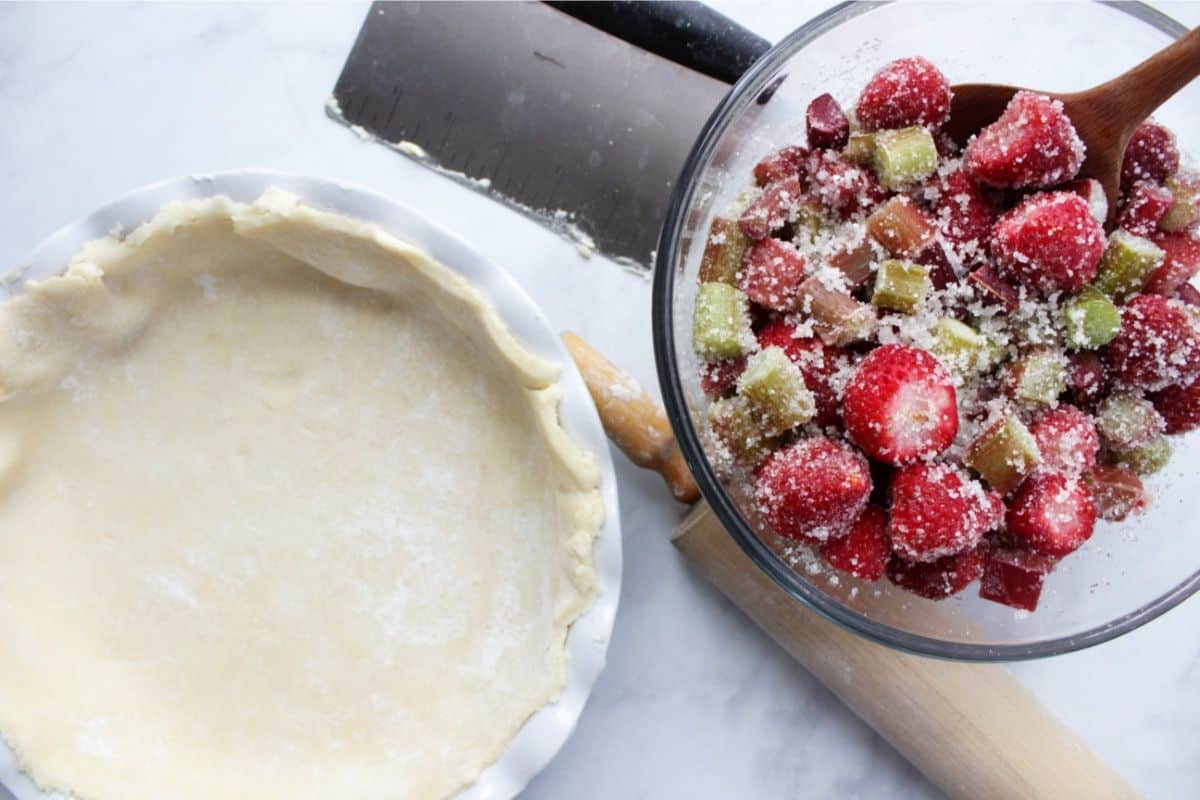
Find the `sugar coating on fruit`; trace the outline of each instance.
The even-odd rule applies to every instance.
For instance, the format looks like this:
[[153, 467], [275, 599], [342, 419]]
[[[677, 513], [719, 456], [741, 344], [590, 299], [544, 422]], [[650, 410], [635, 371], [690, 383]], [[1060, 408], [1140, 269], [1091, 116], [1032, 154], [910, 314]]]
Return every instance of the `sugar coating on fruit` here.
[[1132, 186], [1139, 181], [1151, 181], [1157, 183], [1162, 183], [1179, 169], [1180, 154], [1176, 144], [1174, 134], [1164, 126], [1152, 120], [1147, 120], [1139, 126], [1127, 144], [1122, 163], [1121, 178], [1123, 189]]
[[800, 286], [806, 277], [807, 262], [802, 254], [790, 244], [775, 238], [766, 238], [755, 243], [749, 250], [737, 279], [737, 286], [752, 301], [767, 308], [778, 311], [791, 310], [798, 302]]
[[1079, 475], [1095, 466], [1100, 447], [1100, 441], [1095, 422], [1092, 417], [1076, 407], [1065, 404], [1043, 412], [1034, 420], [1029, 429], [1038, 446], [1043, 468]]
[[964, 471], [948, 464], [916, 464], [901, 469], [893, 479], [891, 489], [891, 518], [889, 530], [896, 553], [908, 561], [928, 562], [972, 548], [987, 532], [1000, 527], [1004, 506], [999, 497], [968, 476]]
[[949, 117], [952, 94], [948, 80], [930, 61], [921, 57], [909, 57], [893, 61], [874, 74], [862, 91], [855, 106], [856, 119], [864, 131], [902, 128], [910, 126], [940, 127]]
[[866, 506], [872, 485], [868, 464], [864, 458], [849, 447], [819, 437], [800, 441], [773, 453], [759, 469], [755, 494], [763, 518], [779, 534], [788, 538], [822, 541], [843, 534], [858, 517]]
[[1116, 379], [1132, 387], [1154, 391], [1189, 382], [1200, 374], [1200, 326], [1180, 302], [1156, 295], [1139, 295], [1128, 302], [1122, 309], [1122, 329], [1105, 350], [1106, 365]]
[[1054, 556], [1064, 556], [1075, 550], [1092, 536], [1097, 515], [1091, 491], [1080, 478], [1063, 473], [1050, 471], [1036, 474], [1027, 480], [1009, 505], [1005, 522], [1008, 534], [1023, 544], [1038, 552]]
[[829, 565], [839, 570], [869, 581], [877, 580], [884, 575], [892, 552], [892, 544], [888, 528], [888, 514], [878, 506], [868, 506], [862, 514], [844, 535], [828, 540], [821, 545], [820, 553]]
[[967, 170], [979, 181], [1000, 188], [1017, 189], [1050, 187], [1070, 180], [1077, 175], [1085, 157], [1085, 147], [1059, 101], [1029, 91], [1021, 91], [1016, 93], [998, 120], [980, 132], [967, 146], [964, 157]]
[[1034, 194], [1000, 218], [993, 229], [990, 250], [1001, 275], [1045, 295], [1056, 291], [1077, 292], [1094, 278], [1105, 247], [1104, 231], [1081, 198], [1071, 193]]

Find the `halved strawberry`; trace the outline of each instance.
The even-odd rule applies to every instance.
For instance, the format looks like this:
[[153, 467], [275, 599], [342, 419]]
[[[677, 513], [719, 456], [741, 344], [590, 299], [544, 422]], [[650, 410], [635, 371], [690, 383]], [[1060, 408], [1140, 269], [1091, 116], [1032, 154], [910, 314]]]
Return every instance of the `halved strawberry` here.
[[936, 220], [944, 236], [952, 243], [969, 248], [974, 254], [984, 255], [991, 228], [998, 216], [997, 208], [985, 191], [964, 169], [960, 168], [935, 182], [937, 193], [932, 202]]
[[888, 563], [887, 576], [892, 583], [922, 597], [937, 600], [956, 594], [982, 575], [986, 552], [990, 549], [985, 542], [973, 549], [926, 563], [912, 563], [895, 556]]
[[1127, 145], [1123, 157], [1121, 174], [1122, 194], [1139, 181], [1146, 180], [1162, 183], [1179, 169], [1180, 154], [1176, 144], [1174, 134], [1167, 128], [1152, 120], [1146, 120], [1136, 130]]
[[989, 551], [984, 562], [983, 573], [980, 580], [980, 597], [1016, 608], [1031, 611], [1037, 608], [1045, 577], [1053, 570], [1058, 560], [1053, 557], [1020, 549], [998, 548]]
[[745, 358], [737, 358], [710, 362], [700, 362], [700, 381], [701, 387], [706, 396], [710, 398], [720, 397], [732, 391], [738, 378], [745, 369]]
[[1092, 536], [1097, 514], [1092, 494], [1081, 478], [1060, 473], [1047, 471], [1038, 473], [1028, 478], [1011, 501], [1006, 518], [1007, 535], [1040, 553], [1053, 556], [1064, 556], [1074, 551]]
[[1100, 447], [1100, 441], [1093, 418], [1074, 406], [1062, 404], [1055, 408], [1044, 411], [1033, 421], [1029, 428], [1038, 445], [1043, 468], [1078, 475], [1094, 467]]
[[779, 346], [801, 370], [807, 387], [814, 396], [817, 412], [816, 422], [821, 425], [833, 425], [839, 421], [839, 402], [832, 384], [833, 375], [845, 362], [845, 357], [838, 349], [828, 346], [818, 337], [795, 337], [795, 327], [779, 319], [768, 325], [758, 335], [759, 347]]
[[999, 527], [1003, 517], [1003, 504], [999, 496], [968, 476], [963, 470], [948, 464], [913, 464], [898, 471], [892, 481], [889, 531], [895, 553], [909, 562], [928, 562], [972, 548], [981, 540], [984, 534]]
[[1200, 333], [1195, 322], [1181, 302], [1156, 295], [1140, 295], [1130, 300], [1122, 309], [1122, 327], [1117, 336], [1104, 350], [1106, 364], [1114, 378], [1134, 387], [1154, 391], [1191, 382], [1200, 372]]
[[775, 238], [766, 238], [754, 244], [747, 254], [743, 267], [737, 278], [738, 288], [752, 301], [771, 310], [786, 311], [793, 309], [797, 304], [799, 287], [806, 277], [807, 263], [803, 255], [792, 245]]
[[753, 173], [756, 184], [762, 188], [790, 178], [802, 179], [808, 153], [807, 149], [797, 146], [786, 146], [766, 156], [753, 169]]
[[1187, 233], [1158, 233], [1151, 237], [1152, 241], [1165, 252], [1163, 263], [1148, 279], [1144, 292], [1172, 296], [1196, 275], [1200, 273], [1200, 240]]
[[1076, 176], [1083, 162], [1085, 147], [1059, 101], [1029, 91], [1021, 91], [1016, 93], [998, 120], [981, 131], [967, 146], [964, 157], [966, 168], [975, 179], [992, 186], [1013, 189], [1050, 187], [1070, 180]]
[[1095, 278], [1106, 240], [1102, 226], [1095, 220], [1085, 202], [1077, 195], [1064, 192], [1034, 194], [1002, 217], [993, 228], [990, 250], [1001, 275], [1046, 295], [1056, 291], [1077, 292]]
[[849, 135], [849, 122], [847, 116], [832, 95], [827, 93], [819, 96], [810, 103], [806, 111], [806, 129], [809, 146], [820, 149], [841, 149], [847, 142]]
[[901, 128], [919, 125], [934, 129], [941, 126], [949, 117], [952, 96], [948, 80], [930, 61], [920, 56], [897, 59], [883, 67], [869, 80], [858, 99], [855, 109], [857, 121], [865, 131]]
[[755, 496], [764, 519], [779, 534], [789, 538], [822, 541], [844, 534], [860, 515], [866, 506], [871, 490], [871, 480], [867, 460], [850, 447], [819, 437], [797, 442], [772, 454], [759, 468], [756, 474]]
[[808, 156], [806, 183], [808, 193], [824, 207], [844, 218], [863, 210], [871, 208], [886, 197], [886, 191], [881, 187], [873, 173], [847, 160], [835, 151], [823, 150], [813, 152]]
[[1145, 180], [1133, 186], [1119, 216], [1118, 227], [1135, 235], [1147, 237], [1151, 236], [1158, 230], [1159, 224], [1173, 204], [1174, 196], [1170, 190], [1160, 185]]
[[745, 235], [754, 240], [760, 240], [780, 229], [788, 222], [794, 219], [805, 199], [800, 177], [792, 175], [766, 187], [758, 198], [744, 211], [739, 219], [739, 225]]
[[821, 546], [820, 551], [826, 562], [837, 569], [868, 581], [878, 580], [885, 572], [891, 553], [891, 541], [887, 531], [888, 518], [883, 509], [869, 505], [845, 535], [827, 541]]
[[858, 366], [843, 395], [842, 414], [849, 437], [870, 456], [886, 463], [899, 466], [939, 454], [953, 442], [958, 430], [957, 397], [950, 375], [937, 359], [928, 352], [908, 346], [889, 344], [873, 350]]
[[1172, 434], [1184, 433], [1200, 429], [1200, 376], [1187, 385], [1169, 387], [1148, 397], [1166, 422], [1166, 432]]
[[1092, 492], [1098, 515], [1103, 519], [1114, 522], [1124, 521], [1130, 514], [1141, 511], [1146, 505], [1144, 486], [1138, 475], [1126, 468], [1113, 465], [1099, 465], [1084, 476], [1084, 481]]

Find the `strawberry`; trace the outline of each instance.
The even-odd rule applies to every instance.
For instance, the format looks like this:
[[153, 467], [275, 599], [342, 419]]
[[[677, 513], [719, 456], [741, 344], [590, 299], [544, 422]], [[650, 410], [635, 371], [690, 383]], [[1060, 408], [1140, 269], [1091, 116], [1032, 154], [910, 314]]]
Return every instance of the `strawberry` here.
[[1080, 478], [1062, 473], [1045, 471], [1037, 473], [1026, 480], [1010, 503], [1006, 518], [1007, 534], [1039, 553], [1054, 556], [1064, 556], [1075, 550], [1092, 536], [1097, 514], [1091, 491]]
[[788, 222], [795, 218], [804, 199], [800, 176], [790, 176], [766, 187], [762, 193], [743, 213], [739, 219], [739, 226], [747, 237], [757, 241], [780, 229]]
[[1002, 217], [993, 228], [990, 249], [1000, 275], [1043, 294], [1049, 294], [1056, 291], [1077, 292], [1094, 279], [1105, 247], [1104, 230], [1092, 215], [1085, 201], [1073, 193], [1057, 192], [1032, 195]]
[[809, 194], [824, 207], [844, 218], [874, 206], [886, 197], [886, 191], [881, 187], [873, 173], [845, 159], [834, 151], [822, 150], [811, 153], [808, 158], [806, 186]]
[[844, 534], [865, 509], [871, 490], [871, 480], [867, 460], [853, 449], [820, 436], [798, 442], [775, 452], [760, 466], [756, 474], [755, 496], [764, 520], [778, 533], [787, 538], [823, 541]]
[[1200, 333], [1195, 322], [1181, 302], [1156, 295], [1140, 295], [1130, 300], [1122, 309], [1122, 326], [1117, 336], [1104, 350], [1105, 362], [1114, 378], [1134, 387], [1154, 391], [1189, 382], [1200, 373]]
[[1099, 402], [1107, 393], [1109, 382], [1107, 371], [1100, 357], [1091, 351], [1070, 352], [1067, 357], [1068, 381], [1069, 391], [1075, 403], [1082, 406], [1092, 406]]
[[883, 510], [875, 506], [869, 506], [844, 536], [828, 540], [821, 546], [820, 551], [827, 563], [837, 569], [868, 581], [875, 581], [884, 575], [891, 553], [891, 541], [887, 531], [888, 517]]
[[1131, 513], [1140, 512], [1146, 505], [1144, 486], [1140, 478], [1132, 471], [1121, 466], [1099, 465], [1084, 476], [1084, 481], [1092, 492], [1098, 515], [1103, 519], [1114, 522], [1124, 521]]
[[1191, 432], [1200, 428], [1200, 376], [1185, 386], [1171, 386], [1148, 397], [1166, 422], [1166, 432], [1172, 434]]
[[1078, 195], [1087, 202], [1094, 218], [1101, 224], [1105, 224], [1107, 220], [1109, 207], [1107, 196], [1100, 181], [1094, 178], [1086, 178], [1077, 180], [1063, 186], [1059, 190], [1073, 193]]
[[980, 597], [1016, 608], [1031, 611], [1037, 608], [1045, 577], [1056, 566], [1057, 558], [1019, 549], [997, 548], [987, 552], [980, 582]]
[[808, 152], [805, 148], [797, 146], [787, 146], [770, 154], [753, 167], [753, 173], [756, 184], [761, 187], [765, 187], [793, 177], [803, 178], [803, 171]]
[[831, 95], [826, 93], [814, 99], [806, 109], [806, 129], [809, 146], [814, 148], [840, 150], [847, 142], [849, 135], [849, 121], [841, 107]]
[[958, 430], [957, 398], [950, 375], [935, 357], [923, 350], [906, 346], [890, 344], [876, 348], [859, 364], [843, 395], [842, 415], [849, 437], [871, 457], [892, 465], [899, 466], [939, 454], [953, 442]]
[[891, 489], [891, 515], [889, 529], [895, 554], [908, 561], [928, 562], [972, 548], [980, 541], [985, 533], [1000, 526], [1003, 514], [1003, 505], [999, 495], [986, 489], [960, 469], [948, 464], [915, 464], [903, 468], [893, 477]]
[[984, 543], [973, 549], [926, 563], [912, 563], [895, 556], [890, 560], [886, 574], [892, 583], [922, 597], [937, 600], [956, 594], [982, 575], [985, 557], [988, 547]]
[[1123, 194], [1137, 182], [1146, 180], [1161, 184], [1178, 170], [1180, 161], [1180, 154], [1176, 144], [1174, 134], [1168, 129], [1152, 120], [1146, 120], [1135, 131], [1126, 147], [1121, 167], [1121, 185]]
[[1016, 189], [1049, 187], [1069, 181], [1076, 176], [1083, 162], [1085, 147], [1059, 101], [1029, 91], [1019, 91], [1014, 96], [998, 120], [981, 131], [967, 146], [964, 157], [966, 168], [976, 180], [994, 187]]
[[701, 387], [706, 397], [713, 398], [721, 397], [732, 391], [738, 378], [745, 369], [745, 358], [740, 358], [709, 362], [700, 362], [700, 381]]
[[1165, 252], [1164, 262], [1148, 279], [1144, 292], [1172, 296], [1200, 272], [1200, 240], [1186, 233], [1159, 233], [1151, 237], [1152, 241]]
[[1158, 229], [1159, 224], [1173, 204], [1174, 196], [1170, 190], [1162, 186], [1146, 181], [1142, 181], [1133, 186], [1118, 219], [1118, 227], [1135, 235], [1147, 237], [1152, 236]]
[[932, 207], [943, 235], [956, 245], [969, 247], [976, 253], [982, 254], [985, 250], [991, 228], [998, 216], [996, 207], [982, 187], [962, 168], [935, 181], [937, 193], [932, 202]]
[[927, 58], [909, 57], [896, 60], [883, 67], [869, 80], [858, 99], [855, 110], [857, 120], [864, 131], [901, 128], [918, 125], [933, 129], [940, 127], [949, 117], [952, 93], [946, 77]]
[[798, 300], [799, 287], [806, 277], [807, 263], [803, 255], [792, 245], [775, 238], [765, 238], [753, 245], [749, 251], [737, 279], [737, 286], [752, 301], [771, 310], [787, 311], [795, 307]]
[[817, 337], [796, 337], [794, 327], [781, 320], [770, 324], [757, 335], [761, 349], [771, 346], [779, 346], [799, 368], [804, 377], [805, 383], [814, 396], [817, 410], [816, 423], [824, 426], [837, 424], [840, 418], [838, 398], [831, 382], [834, 374], [845, 360], [836, 348], [830, 347]]
[[1063, 404], [1055, 408], [1044, 411], [1034, 420], [1029, 429], [1036, 441], [1041, 454], [1043, 468], [1078, 475], [1094, 467], [1100, 447], [1100, 440], [1092, 417], [1075, 407]]

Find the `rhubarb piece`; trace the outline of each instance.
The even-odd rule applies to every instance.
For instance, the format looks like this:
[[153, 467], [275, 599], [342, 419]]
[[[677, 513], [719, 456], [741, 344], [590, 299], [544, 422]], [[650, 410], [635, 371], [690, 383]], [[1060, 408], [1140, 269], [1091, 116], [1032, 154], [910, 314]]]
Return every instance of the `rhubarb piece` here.
[[1144, 181], [1133, 186], [1118, 219], [1118, 227], [1135, 235], [1146, 237], [1150, 236], [1158, 230], [1161, 221], [1171, 208], [1174, 201], [1174, 195], [1167, 187]]
[[1067, 389], [1067, 370], [1065, 360], [1061, 354], [1048, 350], [1038, 349], [1022, 355], [1009, 369], [1009, 379], [1013, 394], [1018, 399], [1038, 404], [1053, 405]]
[[1084, 476], [1084, 481], [1092, 492], [1098, 515], [1107, 521], [1118, 522], [1125, 520], [1130, 514], [1141, 511], [1146, 505], [1144, 485], [1137, 475], [1124, 467], [1105, 465], [1098, 465]]
[[739, 226], [746, 236], [756, 241], [763, 239], [772, 233], [781, 229], [789, 222], [795, 219], [804, 199], [800, 177], [792, 176], [772, 184], [765, 188], [762, 193], [743, 213], [739, 219]]
[[821, 554], [828, 564], [834, 568], [868, 581], [876, 581], [884, 575], [892, 550], [891, 540], [888, 531], [888, 516], [881, 508], [869, 505], [845, 535], [826, 541], [820, 548]]
[[754, 167], [753, 173], [756, 184], [762, 188], [792, 178], [802, 178], [808, 152], [805, 148], [797, 146], [787, 146], [768, 155]]
[[825, 343], [834, 346], [843, 346], [869, 338], [874, 329], [876, 318], [872, 307], [856, 300], [847, 293], [828, 289], [816, 275], [804, 280], [799, 292], [799, 307], [815, 320], [814, 328]]
[[1091, 406], [1098, 402], [1107, 394], [1109, 381], [1106, 368], [1098, 355], [1087, 351], [1068, 354], [1068, 385], [1073, 401], [1080, 406]]
[[870, 352], [858, 366], [843, 395], [842, 413], [848, 436], [872, 458], [894, 466], [900, 466], [937, 455], [950, 446], [959, 430], [955, 390], [949, 374], [933, 355], [920, 349], [898, 345], [884, 345]]
[[1033, 194], [999, 219], [993, 230], [989, 247], [1000, 276], [1046, 295], [1056, 291], [1077, 292], [1094, 279], [1104, 248], [1104, 232], [1102, 226], [1095, 220], [1085, 202], [1077, 195], [1063, 192]]
[[945, 76], [927, 59], [920, 57], [909, 57], [892, 61], [873, 75], [862, 91], [855, 107], [855, 117], [865, 132], [919, 125], [932, 129], [940, 127], [950, 116], [951, 89]]
[[693, 340], [696, 354], [703, 359], [713, 361], [736, 358], [744, 354], [746, 342], [750, 340], [750, 328], [745, 295], [734, 287], [724, 283], [704, 283], [699, 286], [694, 313]]
[[874, 160], [875, 142], [874, 133], [866, 132], [854, 132], [849, 135], [848, 141], [842, 152], [843, 158], [860, 166], [871, 166]]
[[843, 535], [863, 512], [871, 491], [871, 480], [867, 461], [853, 449], [820, 437], [797, 442], [772, 454], [760, 467], [756, 476], [755, 495], [763, 518], [779, 535], [789, 538], [823, 541]]
[[1115, 338], [1121, 327], [1121, 314], [1115, 305], [1101, 290], [1088, 286], [1062, 306], [1062, 313], [1066, 342], [1070, 348], [1082, 350], [1097, 349], [1109, 343]]
[[1117, 393], [1109, 396], [1098, 406], [1096, 420], [1097, 428], [1110, 448], [1118, 452], [1133, 450], [1146, 444], [1163, 432], [1165, 428], [1165, 422], [1163, 418], [1149, 401], [1127, 394]]
[[1110, 236], [1101, 261], [1095, 287], [1121, 303], [1130, 296], [1141, 291], [1152, 274], [1164, 263], [1165, 252], [1150, 240], [1119, 229]]
[[1037, 442], [1031, 433], [1016, 415], [1010, 414], [983, 432], [969, 447], [962, 462], [977, 473], [994, 489], [1003, 494], [1011, 493], [1042, 463], [1042, 457]]
[[959, 277], [947, 256], [941, 241], [935, 237], [926, 243], [910, 260], [917, 264], [928, 268], [930, 281], [934, 289], [941, 290], [959, 281]]
[[813, 395], [816, 403], [816, 422], [821, 425], [835, 425], [840, 418], [839, 401], [832, 383], [834, 374], [842, 367], [844, 360], [835, 349], [825, 344], [821, 339], [814, 337], [797, 337], [795, 328], [780, 320], [769, 325], [758, 334], [760, 348], [779, 347], [801, 371], [806, 385]]
[[1150, 181], [1161, 184], [1179, 169], [1180, 157], [1173, 132], [1152, 120], [1146, 120], [1136, 130], [1127, 145], [1123, 157], [1121, 173], [1122, 195], [1138, 181]]
[[840, 149], [846, 144], [849, 136], [849, 120], [839, 104], [829, 93], [818, 96], [810, 103], [806, 112], [806, 129], [809, 146], [818, 149]]
[[867, 232], [876, 241], [892, 256], [902, 258], [910, 257], [921, 251], [935, 236], [936, 229], [925, 213], [906, 196], [898, 196], [892, 198], [885, 204], [874, 211], [867, 220]]
[[746, 253], [751, 243], [734, 220], [718, 217], [713, 222], [702, 258], [699, 273], [699, 280], [704, 283], [717, 282], [734, 284]]
[[1100, 441], [1094, 420], [1088, 414], [1070, 405], [1062, 404], [1055, 408], [1044, 411], [1034, 420], [1029, 430], [1037, 444], [1044, 468], [1077, 475], [1086, 472], [1095, 466], [1100, 447]]
[[1020, 297], [1018, 291], [1009, 283], [998, 275], [990, 265], [984, 265], [970, 273], [969, 279], [979, 292], [982, 300], [987, 303], [1000, 306], [1007, 313], [1012, 313], [1020, 307]]
[[786, 312], [795, 308], [798, 302], [800, 285], [805, 279], [807, 263], [803, 255], [792, 245], [775, 238], [766, 238], [754, 244], [747, 254], [737, 281], [738, 288], [752, 301], [769, 309]]
[[706, 396], [710, 398], [719, 398], [733, 391], [736, 384], [737, 379], [745, 368], [745, 358], [737, 358], [711, 362], [701, 362], [699, 366], [701, 388]]
[[1128, 302], [1122, 309], [1122, 328], [1118, 335], [1104, 350], [1106, 364], [1114, 378], [1131, 386], [1149, 391], [1157, 391], [1172, 385], [1183, 385], [1200, 374], [1200, 325], [1178, 301], [1155, 295], [1139, 295]]
[[1086, 201], [1097, 222], [1103, 225], [1107, 220], [1109, 208], [1108, 200], [1103, 185], [1100, 181], [1094, 178], [1086, 178], [1077, 180], [1063, 186], [1060, 190], [1076, 194]]
[[1171, 459], [1172, 449], [1170, 442], [1166, 436], [1160, 435], [1153, 438], [1145, 444], [1127, 451], [1116, 453], [1114, 457], [1116, 463], [1129, 469], [1141, 476], [1153, 475], [1163, 469]]
[[1144, 287], [1144, 291], [1169, 297], [1175, 294], [1197, 274], [1200, 273], [1200, 240], [1187, 233], [1158, 233], [1152, 239], [1153, 243], [1163, 250], [1164, 256], [1161, 266], [1151, 274]]
[[937, 150], [932, 136], [926, 128], [916, 126], [895, 130], [881, 130], [875, 134], [875, 146], [872, 164], [879, 182], [888, 189], [896, 190], [924, 180], [935, 172], [938, 162]]
[[937, 182], [937, 192], [932, 205], [941, 230], [948, 240], [959, 245], [972, 245], [976, 254], [983, 254], [992, 227], [999, 215], [996, 207], [982, 187], [965, 170], [960, 168]]
[[886, 197], [886, 192], [871, 171], [863, 168], [843, 158], [837, 152], [825, 150], [810, 153], [807, 164], [807, 191], [825, 208], [843, 218], [872, 207]]
[[1015, 608], [1028, 611], [1036, 610], [1046, 577], [1058, 562], [1054, 557], [1019, 549], [1005, 548], [994, 548], [987, 553], [980, 582], [980, 597]]
[[999, 497], [952, 465], [919, 463], [904, 467], [893, 478], [891, 489], [891, 515], [889, 529], [895, 554], [910, 562], [928, 562], [973, 548], [986, 533], [999, 527], [1002, 521], [1004, 506]]
[[1151, 402], [1164, 419], [1166, 432], [1170, 434], [1185, 433], [1200, 429], [1200, 376], [1189, 384], [1169, 387], [1150, 396]]
[[951, 317], [942, 317], [931, 327], [934, 340], [931, 350], [951, 373], [963, 380], [988, 368], [991, 360], [988, 340], [971, 327]]
[[913, 313], [920, 304], [930, 288], [928, 268], [909, 262], [893, 259], [882, 261], [878, 268], [871, 303], [876, 307], [904, 313]]
[[984, 129], [968, 144], [964, 156], [965, 167], [977, 180], [995, 187], [1013, 189], [1050, 187], [1069, 181], [1076, 176], [1083, 161], [1085, 149], [1073, 125], [1063, 110], [1061, 102], [1029, 91], [1019, 91], [1014, 96], [998, 120]]
[[756, 467], [771, 451], [771, 446], [764, 435], [747, 401], [743, 398], [736, 396], [715, 401], [708, 406], [707, 420], [719, 446], [734, 463], [749, 469]]
[[815, 414], [815, 401], [804, 380], [802, 373], [781, 348], [772, 346], [750, 356], [737, 384], [737, 393], [747, 400], [764, 434], [769, 437], [774, 437], [812, 420]]
[[1200, 223], [1200, 175], [1193, 173], [1185, 175], [1181, 173], [1167, 179], [1166, 188], [1172, 192], [1172, 204], [1159, 223], [1159, 227], [1165, 232], [1180, 233], [1191, 229]]
[[1194, 285], [1190, 283], [1185, 283], [1175, 292], [1175, 298], [1191, 310], [1194, 315], [1200, 308], [1200, 290]]
[[856, 244], [851, 245], [829, 257], [828, 264], [844, 274], [848, 288], [853, 290], [865, 284], [872, 274], [872, 265], [875, 259], [874, 250], [869, 240], [865, 237]]
[[922, 597], [933, 600], [938, 600], [957, 594], [982, 575], [986, 548], [984, 543], [976, 548], [927, 563], [913, 563], [894, 556], [888, 564], [887, 575], [892, 583]]
[[1043, 472], [1031, 476], [1020, 488], [1010, 504], [1006, 518], [1006, 528], [1008, 535], [1023, 545], [1045, 555], [1061, 557], [1074, 551], [1092, 536], [1097, 514], [1092, 494], [1081, 478], [1056, 472]]

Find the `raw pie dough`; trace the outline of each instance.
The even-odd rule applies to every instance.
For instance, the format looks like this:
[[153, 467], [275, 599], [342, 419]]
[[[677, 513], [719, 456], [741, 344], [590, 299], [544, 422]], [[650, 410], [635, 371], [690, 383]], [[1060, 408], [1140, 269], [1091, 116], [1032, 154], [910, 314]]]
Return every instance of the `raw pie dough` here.
[[593, 594], [592, 543], [603, 513], [594, 464], [558, 427], [556, 367], [524, 350], [474, 288], [418, 250], [365, 223], [302, 206], [294, 196], [272, 189], [251, 206], [216, 198], [169, 205], [131, 235], [90, 243], [73, 259], [65, 275], [35, 284], [0, 308], [0, 732], [38, 784], [93, 800], [441, 798], [468, 784], [499, 755], [527, 717], [556, 695], [564, 682], [564, 637]]

